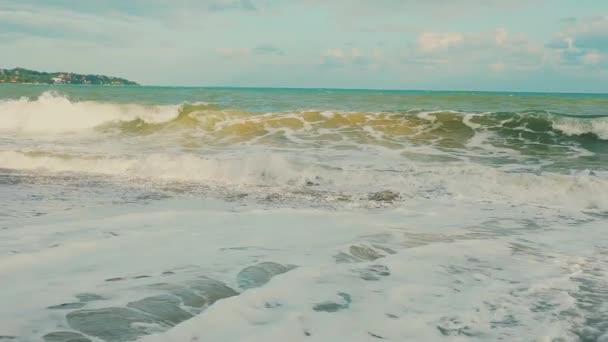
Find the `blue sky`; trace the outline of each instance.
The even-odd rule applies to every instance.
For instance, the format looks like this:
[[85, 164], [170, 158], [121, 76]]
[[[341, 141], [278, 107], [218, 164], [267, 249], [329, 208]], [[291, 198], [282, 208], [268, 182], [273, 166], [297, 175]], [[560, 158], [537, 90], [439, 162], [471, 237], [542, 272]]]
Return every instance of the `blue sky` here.
[[556, 91], [571, 92], [608, 92], [608, 0], [229, 0], [0, 0], [0, 67], [9, 68], [18, 66], [49, 71], [68, 71], [117, 75], [152, 85], [315, 87], [410, 89]]

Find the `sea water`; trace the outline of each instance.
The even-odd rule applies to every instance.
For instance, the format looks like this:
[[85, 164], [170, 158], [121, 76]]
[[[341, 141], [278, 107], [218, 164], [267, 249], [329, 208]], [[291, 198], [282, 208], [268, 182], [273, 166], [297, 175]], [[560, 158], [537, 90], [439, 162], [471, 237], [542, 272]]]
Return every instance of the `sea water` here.
[[608, 341], [608, 95], [590, 94], [499, 93], [305, 89], [258, 89], [0, 85], [0, 341], [443, 341]]

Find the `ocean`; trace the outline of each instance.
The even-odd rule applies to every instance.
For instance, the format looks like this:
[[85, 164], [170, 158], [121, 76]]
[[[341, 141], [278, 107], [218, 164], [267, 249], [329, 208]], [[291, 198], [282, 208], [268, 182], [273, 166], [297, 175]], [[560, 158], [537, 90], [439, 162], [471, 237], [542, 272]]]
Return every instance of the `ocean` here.
[[92, 342], [107, 341], [608, 341], [608, 95], [588, 94], [301, 89], [135, 87], [0, 85], [0, 341]]

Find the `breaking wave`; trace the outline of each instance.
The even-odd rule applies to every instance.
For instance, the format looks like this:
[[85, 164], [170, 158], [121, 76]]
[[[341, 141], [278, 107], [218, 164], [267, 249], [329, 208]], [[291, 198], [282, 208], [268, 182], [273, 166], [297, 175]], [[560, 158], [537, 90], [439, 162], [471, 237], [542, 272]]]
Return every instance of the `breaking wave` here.
[[392, 140], [407, 139], [450, 139], [463, 142], [479, 131], [491, 132], [506, 137], [522, 137], [541, 142], [554, 142], [558, 140], [608, 140], [608, 116], [595, 116], [591, 117], [563, 115], [542, 111], [470, 113], [447, 110], [437, 111], [409, 110], [398, 112], [367, 112], [319, 111], [307, 110], [292, 112], [259, 113], [226, 108], [204, 103], [193, 103], [174, 105], [121, 104], [87, 101], [73, 101], [55, 92], [46, 92], [34, 100], [26, 98], [0, 101], [0, 130], [24, 133], [57, 133], [93, 129], [103, 132], [118, 132], [132, 134], [147, 134], [181, 129], [194, 130], [211, 135], [215, 139], [229, 137], [240, 137], [239, 141], [248, 140], [281, 130], [290, 132], [311, 133], [329, 140], [340, 138], [332, 137], [331, 133], [349, 131], [353, 137], [362, 132], [373, 137]]
[[462, 199], [468, 201], [487, 201], [520, 204], [528, 203], [586, 209], [608, 210], [608, 180], [604, 173], [585, 172], [569, 175], [547, 173], [507, 172], [488, 166], [461, 163], [451, 164], [404, 164], [389, 171], [372, 168], [331, 166], [297, 159], [285, 154], [247, 152], [233, 157], [201, 157], [189, 154], [177, 155], [155, 154], [143, 156], [117, 157], [96, 157], [36, 152], [4, 151], [0, 153], [1, 168], [59, 173], [65, 172], [115, 177], [126, 180], [139, 178], [155, 182], [184, 182], [188, 184], [200, 184], [223, 187], [229, 191], [278, 191], [288, 193], [306, 188], [330, 194], [349, 194], [354, 199], [365, 197], [366, 193], [387, 189], [398, 192], [405, 198], [441, 198]]

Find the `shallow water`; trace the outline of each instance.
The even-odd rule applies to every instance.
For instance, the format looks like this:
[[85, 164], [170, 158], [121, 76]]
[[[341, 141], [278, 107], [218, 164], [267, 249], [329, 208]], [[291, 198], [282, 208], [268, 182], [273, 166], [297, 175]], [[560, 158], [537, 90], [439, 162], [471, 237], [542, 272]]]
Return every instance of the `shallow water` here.
[[608, 341], [608, 274], [608, 243], [603, 239], [608, 218], [608, 98], [604, 95], [266, 89], [1, 86], [0, 91], [0, 202], [0, 304], [0, 340], [31, 341], [194, 341], [284, 341], [467, 340], [490, 341]]

